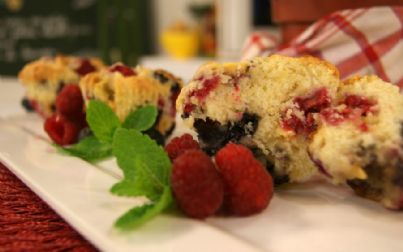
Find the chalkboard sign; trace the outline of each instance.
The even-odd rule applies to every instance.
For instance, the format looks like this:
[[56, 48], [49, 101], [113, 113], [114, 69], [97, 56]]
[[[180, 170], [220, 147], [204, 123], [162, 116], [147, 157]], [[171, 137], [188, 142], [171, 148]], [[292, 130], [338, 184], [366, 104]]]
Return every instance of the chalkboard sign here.
[[0, 0], [0, 74], [5, 75], [15, 75], [25, 63], [33, 60], [45, 55], [54, 55], [58, 53], [86, 55], [92, 55], [96, 54], [97, 44], [97, 0]]

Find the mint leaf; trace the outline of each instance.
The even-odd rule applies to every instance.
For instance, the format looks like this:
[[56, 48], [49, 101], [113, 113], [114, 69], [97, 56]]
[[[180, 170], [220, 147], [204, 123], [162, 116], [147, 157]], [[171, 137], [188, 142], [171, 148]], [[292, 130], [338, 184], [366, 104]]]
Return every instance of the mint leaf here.
[[111, 193], [121, 196], [145, 196], [152, 201], [157, 200], [164, 189], [164, 185], [160, 184], [159, 182], [154, 180], [154, 177], [150, 173], [150, 169], [143, 163], [139, 160], [136, 160], [136, 174], [134, 178], [127, 178], [115, 184], [111, 189]]
[[112, 145], [108, 143], [101, 142], [94, 136], [88, 136], [80, 141], [79, 143], [72, 145], [68, 147], [63, 147], [56, 145], [55, 146], [58, 151], [64, 154], [81, 158], [89, 162], [94, 162], [110, 157], [112, 154]]
[[114, 131], [121, 125], [118, 118], [109, 106], [100, 101], [95, 100], [91, 100], [87, 108], [86, 113], [86, 119], [91, 129], [96, 137], [102, 142], [107, 142], [112, 143]]
[[161, 187], [169, 185], [171, 165], [170, 161], [166, 153], [161, 146], [157, 145], [155, 141], [151, 140], [147, 135], [144, 135], [138, 131], [133, 129], [130, 130], [122, 128], [118, 128], [115, 133], [113, 144], [113, 154], [116, 156], [118, 165], [123, 171], [125, 179], [134, 180], [136, 177], [138, 170], [138, 163], [143, 163], [147, 170], [147, 175], [152, 182], [157, 186]]
[[158, 201], [138, 207], [136, 207], [130, 210], [122, 216], [116, 221], [115, 226], [121, 229], [125, 230], [137, 227], [143, 224], [157, 215], [167, 208], [171, 205], [173, 201], [171, 191], [169, 186], [165, 186], [161, 195], [158, 200]]
[[124, 180], [116, 184], [111, 188], [111, 192], [118, 195], [131, 196], [138, 196], [143, 195], [154, 201], [150, 204], [144, 205], [140, 207], [135, 207], [118, 219], [115, 225], [122, 229], [137, 227], [155, 216], [171, 205], [172, 199], [170, 184], [170, 177], [171, 163], [166, 153], [161, 146], [147, 136], [134, 129], [130, 129], [118, 128], [114, 134], [113, 147], [113, 154], [116, 156], [118, 165], [123, 170]]
[[129, 129], [135, 129], [139, 131], [144, 131], [152, 127], [154, 124], [156, 120], [158, 113], [157, 108], [154, 106], [149, 105], [137, 109], [137, 110], [133, 112], [128, 115], [123, 123], [122, 127]]

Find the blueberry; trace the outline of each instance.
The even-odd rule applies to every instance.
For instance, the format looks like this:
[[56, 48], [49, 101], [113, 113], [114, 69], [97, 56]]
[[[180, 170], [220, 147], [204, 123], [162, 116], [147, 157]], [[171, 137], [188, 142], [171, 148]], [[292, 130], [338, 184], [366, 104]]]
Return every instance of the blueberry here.
[[376, 153], [376, 147], [375, 145], [371, 145], [367, 146], [364, 147], [362, 143], [360, 143], [359, 146], [357, 153], [356, 151], [357, 156], [358, 156], [364, 160], [365, 160], [366, 165], [363, 166], [364, 171], [365, 171], [369, 178], [376, 178], [380, 180], [384, 177], [384, 170], [383, 165], [379, 164], [379, 162]]
[[383, 192], [382, 188], [377, 188], [371, 185], [367, 180], [354, 179], [352, 180], [348, 180], [347, 183], [354, 191], [357, 195], [363, 197], [378, 201], [382, 198]]
[[193, 126], [194, 126], [198, 134], [199, 141], [201, 144], [203, 149], [209, 154], [213, 154], [217, 151], [227, 143], [229, 129], [229, 125], [222, 125], [217, 121], [211, 120], [210, 118], [206, 118], [206, 120], [196, 119]]
[[198, 133], [198, 137], [203, 149], [209, 154], [213, 155], [222, 147], [229, 142], [233, 142], [237, 143], [245, 136], [250, 136], [254, 134], [258, 126], [258, 116], [253, 114], [245, 113], [240, 121], [233, 123], [222, 125], [217, 121], [207, 118], [204, 120], [200, 119], [196, 119], [193, 125]]
[[175, 82], [175, 83], [171, 88], [171, 90], [170, 88], [171, 93], [179, 93], [181, 91], [181, 87], [179, 83]]
[[31, 112], [34, 111], [34, 108], [28, 98], [24, 97], [21, 101], [21, 104], [23, 107], [27, 112]]
[[153, 128], [150, 129], [144, 132], [147, 135], [152, 139], [158, 144], [162, 146], [164, 146], [165, 142], [165, 138], [163, 136], [160, 132]]
[[161, 83], [164, 84], [170, 80], [164, 75], [165, 74], [161, 71], [157, 71], [159, 70], [155, 71], [153, 74], [153, 77]]
[[235, 141], [239, 141], [242, 137], [249, 135], [253, 135], [255, 132], [258, 126], [258, 122], [259, 120], [258, 116], [254, 114], [244, 113], [242, 119], [231, 126], [229, 132], [229, 140]]

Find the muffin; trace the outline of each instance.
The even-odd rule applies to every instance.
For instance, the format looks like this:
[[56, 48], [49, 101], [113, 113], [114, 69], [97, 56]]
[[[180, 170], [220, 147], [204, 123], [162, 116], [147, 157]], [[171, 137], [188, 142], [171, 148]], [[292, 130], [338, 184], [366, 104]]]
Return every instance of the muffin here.
[[313, 137], [308, 148], [311, 157], [318, 165], [323, 173], [337, 183], [347, 182], [359, 195], [379, 201], [386, 207], [394, 209], [403, 208], [403, 96], [399, 92], [398, 87], [385, 82], [374, 76], [369, 77], [353, 78], [346, 81], [341, 86], [333, 107], [325, 109], [321, 113], [322, 123]]
[[157, 120], [154, 127], [155, 131], [149, 134], [157, 134], [165, 138], [171, 133], [175, 125], [175, 119], [176, 113], [175, 102], [183, 84], [182, 80], [176, 77], [167, 71], [159, 69], [155, 70], [148, 69], [140, 66], [133, 68], [128, 67], [120, 63], [118, 63], [100, 71], [91, 73], [82, 78], [79, 84], [86, 105], [91, 99], [96, 99], [102, 101], [111, 107], [122, 122], [129, 113], [144, 105], [153, 105], [157, 107], [159, 112]]
[[177, 109], [186, 123], [196, 131], [203, 147], [212, 154], [229, 142], [241, 143], [253, 150], [255, 154], [268, 168], [277, 183], [305, 181], [318, 173], [323, 174], [334, 183], [348, 183], [358, 195], [381, 202], [384, 206], [394, 209], [403, 209], [403, 96], [397, 87], [374, 76], [356, 77], [343, 82], [339, 78], [337, 69], [329, 63], [310, 57], [293, 58], [275, 55], [265, 58], [256, 58], [247, 62], [218, 64], [210, 63], [201, 67], [189, 84], [181, 92], [177, 101]]
[[220, 148], [230, 141], [244, 144], [253, 150], [267, 165], [272, 171], [276, 182], [289, 181], [296, 182], [306, 180], [317, 172], [317, 167], [312, 161], [307, 152], [308, 141], [318, 125], [319, 113], [322, 108], [328, 107], [335, 96], [340, 82], [338, 70], [328, 63], [312, 57], [293, 58], [275, 55], [267, 58], [256, 58], [247, 62], [218, 64], [214, 63], [209, 63], [200, 67], [189, 84], [183, 88], [177, 102], [177, 109], [186, 123], [197, 131], [200, 143], [209, 153], [213, 154]]
[[96, 71], [103, 67], [103, 63], [99, 60], [94, 58], [82, 58], [70, 56], [62, 56], [60, 55], [52, 58], [45, 57], [27, 64], [20, 72], [18, 76], [20, 81], [26, 87], [26, 93], [22, 104], [28, 109], [33, 108], [40, 114], [45, 117], [48, 117], [55, 112], [55, 102], [57, 94], [61, 91], [64, 86], [72, 84], [77, 85], [81, 77], [90, 72]]

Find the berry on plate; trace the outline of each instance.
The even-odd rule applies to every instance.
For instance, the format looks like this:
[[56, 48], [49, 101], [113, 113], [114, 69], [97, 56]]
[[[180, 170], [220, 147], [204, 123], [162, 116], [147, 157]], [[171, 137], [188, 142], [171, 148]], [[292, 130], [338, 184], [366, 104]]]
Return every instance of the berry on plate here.
[[76, 85], [66, 85], [61, 91], [58, 95], [56, 99], [56, 112], [61, 115], [65, 116], [69, 118], [76, 118], [82, 114], [83, 110], [84, 102], [81, 93], [80, 88]]
[[192, 136], [189, 134], [185, 134], [181, 136], [173, 138], [165, 147], [165, 151], [167, 152], [169, 157], [171, 161], [173, 161], [178, 157], [184, 153], [186, 151], [192, 149], [200, 149], [198, 142], [194, 140]]
[[179, 207], [185, 214], [191, 217], [202, 219], [214, 214], [221, 206], [223, 201], [224, 191], [223, 181], [210, 158], [210, 157], [200, 150], [189, 150], [184, 153], [174, 160], [171, 181], [172, 188], [174, 196]]
[[80, 127], [76, 123], [71, 121], [63, 116], [58, 115], [54, 115], [46, 119], [44, 126], [45, 130], [49, 136], [56, 144], [61, 145], [67, 145], [75, 143], [77, 141], [80, 130]]
[[255, 159], [251, 151], [247, 148], [241, 145], [230, 143], [216, 153], [215, 160], [224, 181], [225, 191], [224, 206], [226, 211], [235, 215], [244, 216], [255, 214], [260, 212], [268, 206], [273, 194], [273, 183], [270, 175], [258, 160]]

